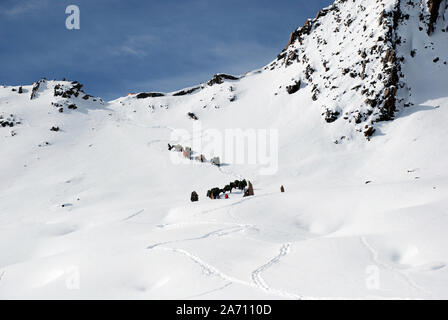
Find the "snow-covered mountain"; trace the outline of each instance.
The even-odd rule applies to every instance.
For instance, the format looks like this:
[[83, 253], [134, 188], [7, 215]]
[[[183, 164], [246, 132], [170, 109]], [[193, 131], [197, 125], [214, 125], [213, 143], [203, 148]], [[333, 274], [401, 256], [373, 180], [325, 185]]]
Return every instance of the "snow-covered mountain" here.
[[[447, 228], [448, 224], [448, 126], [448, 0], [338, 0], [291, 34], [285, 49], [267, 66], [240, 76], [217, 74], [209, 82], [171, 93], [141, 92], [107, 102], [88, 94], [80, 83], [43, 79], [31, 85], [0, 87], [0, 145], [2, 152], [0, 174], [0, 298], [190, 298], [195, 299], [262, 298], [447, 298], [448, 268]], [[244, 198], [240, 189], [214, 200], [206, 196], [209, 189], [224, 186], [237, 179], [252, 181], [255, 195]], [[227, 132], [243, 132], [241, 143], [247, 147], [246, 161], [233, 161], [227, 156]], [[202, 154], [207, 161], [188, 160], [166, 146], [177, 144], [194, 149], [192, 159]], [[223, 139], [215, 143], [195, 144], [195, 136], [208, 143], [213, 134]], [[208, 161], [217, 155], [224, 163], [218, 167]], [[192, 190], [199, 194], [199, 202], [189, 201]], [[255, 161], [250, 161], [251, 151], [259, 149]]]
[[[448, 13], [445, 1], [336, 1], [333, 5], [320, 11], [315, 19], [306, 21], [305, 25], [292, 33], [288, 45], [273, 63], [265, 68], [295, 68], [291, 76], [296, 81], [301, 81], [311, 92], [314, 101], [318, 101], [327, 122], [334, 122], [340, 117], [347, 121], [340, 121], [341, 125], [352, 124], [349, 128], [363, 133], [369, 138], [375, 131], [375, 123], [393, 119], [398, 111], [415, 104], [428, 81], [424, 74], [429, 74], [436, 79], [443, 79], [446, 71], [447, 47], [446, 35], [448, 24]], [[446, 84], [435, 84], [442, 90], [446, 89]]]

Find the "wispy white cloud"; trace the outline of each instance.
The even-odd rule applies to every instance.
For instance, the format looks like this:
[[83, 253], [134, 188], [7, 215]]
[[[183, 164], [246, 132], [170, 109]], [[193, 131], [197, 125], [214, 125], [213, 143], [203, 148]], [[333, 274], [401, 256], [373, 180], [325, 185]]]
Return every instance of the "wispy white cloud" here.
[[154, 46], [158, 41], [157, 37], [150, 35], [135, 35], [131, 36], [128, 36], [124, 43], [120, 45], [115, 46], [110, 49], [110, 54], [118, 56], [134, 56], [140, 58], [147, 56], [151, 46]]
[[[146, 91], [156, 91], [167, 92], [179, 90], [188, 87], [195, 86], [210, 80], [213, 74], [221, 72], [237, 75], [262, 67], [275, 58], [277, 52], [276, 48], [269, 47], [257, 42], [224, 42], [207, 38], [203, 40], [208, 44], [204, 49], [194, 52], [196, 60], [203, 61], [211, 59], [215, 62], [212, 67], [187, 70], [179, 70], [167, 69], [164, 74], [159, 74], [157, 78], [148, 80], [143, 79], [137, 80], [123, 80], [123, 86], [133, 92]], [[143, 53], [127, 51], [125, 50], [135, 50], [131, 47], [127, 48], [120, 46], [120, 53], [123, 54], [145, 56], [149, 51]], [[148, 41], [152, 45], [155, 43]], [[126, 92], [121, 93], [123, 96]]]
[[261, 68], [275, 58], [279, 50], [279, 49], [268, 46], [258, 42], [251, 42], [253, 41], [243, 42], [238, 41], [229, 43], [217, 42], [211, 42], [209, 53], [213, 55], [217, 61], [222, 61], [222, 65], [230, 69], [226, 70], [222, 70], [222, 72], [235, 73], [243, 73], [257, 68]]
[[127, 86], [136, 90], [137, 91], [158, 91], [167, 92], [176, 91], [181, 89], [198, 85], [211, 79], [214, 73], [206, 72], [191, 72], [179, 74], [173, 72], [165, 75], [152, 80], [140, 81], [131, 81], [127, 82]]
[[19, 1], [15, 1], [12, 5], [9, 1], [0, 6], [0, 13], [9, 17], [16, 17], [32, 12], [40, 10], [48, 6], [48, 0], [21, 0]]

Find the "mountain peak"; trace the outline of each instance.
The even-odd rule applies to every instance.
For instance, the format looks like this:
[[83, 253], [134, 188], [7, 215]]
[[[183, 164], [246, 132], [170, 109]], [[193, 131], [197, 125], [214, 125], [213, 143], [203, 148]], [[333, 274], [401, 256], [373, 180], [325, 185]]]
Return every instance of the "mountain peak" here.
[[[375, 130], [375, 123], [394, 119], [396, 112], [414, 103], [410, 96], [412, 89], [403, 70], [404, 65], [424, 58], [432, 63], [435, 58], [431, 56], [415, 58], [415, 52], [428, 53], [428, 44], [441, 50], [444, 44], [440, 41], [434, 44], [430, 36], [438, 31], [446, 32], [444, 15], [448, 4], [437, 1], [406, 1], [394, 0], [372, 1], [357, 1], [339, 0], [319, 12], [314, 19], [308, 19], [303, 26], [291, 33], [287, 46], [266, 69], [285, 68], [296, 68], [297, 77], [311, 88], [312, 100], [321, 103], [322, 114], [327, 122], [335, 122], [340, 116], [356, 130], [364, 133], [368, 139]], [[443, 62], [448, 58], [444, 53]]]

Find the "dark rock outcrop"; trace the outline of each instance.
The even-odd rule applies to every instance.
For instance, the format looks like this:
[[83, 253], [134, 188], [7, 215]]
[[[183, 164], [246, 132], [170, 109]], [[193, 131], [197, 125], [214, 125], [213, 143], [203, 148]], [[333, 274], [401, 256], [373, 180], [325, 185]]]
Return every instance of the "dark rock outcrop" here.
[[17, 124], [20, 124], [20, 122], [16, 120], [15, 116], [12, 114], [11, 114], [5, 119], [1, 114], [0, 117], [0, 126], [3, 127], [13, 127]]
[[225, 81], [223, 80], [237, 80], [240, 78], [227, 74], [220, 73], [213, 76], [213, 78], [206, 83], [210, 86], [211, 86], [215, 84], [221, 84]]
[[32, 100], [36, 98], [37, 96], [38, 91], [41, 85], [42, 84], [46, 82], [46, 80], [47, 79], [43, 78], [42, 79], [33, 84], [33, 86], [30, 99]]
[[302, 37], [305, 35], [309, 35], [312, 29], [312, 20], [308, 19], [302, 27], [297, 29], [290, 34], [289, 40], [287, 44], [285, 49], [289, 47], [289, 46], [293, 44], [298, 40], [301, 45], [302, 43]]
[[301, 81], [299, 81], [301, 80], [297, 81], [293, 84], [292, 85], [286, 86], [286, 90], [288, 93], [289, 94], [293, 94], [297, 92], [298, 91], [299, 91], [301, 85]]
[[340, 114], [340, 112], [332, 110], [331, 110], [327, 108], [324, 114], [325, 114], [325, 120], [327, 123], [331, 123], [337, 120]]
[[428, 8], [430, 15], [428, 25], [427, 34], [430, 35], [434, 32], [435, 26], [436, 23], [439, 16], [439, 11], [442, 0], [428, 0]]
[[200, 87], [196, 87], [186, 90], [182, 90], [177, 92], [172, 95], [174, 96], [182, 96], [191, 94], [200, 89]]
[[69, 85], [62, 84], [60, 83], [55, 85], [54, 90], [54, 96], [57, 97], [68, 98], [77, 97], [81, 94], [79, 93], [84, 93], [82, 89], [83, 85], [82, 84], [77, 82], [76, 80]]
[[137, 99], [143, 99], [153, 97], [159, 97], [166, 96], [162, 93], [156, 92], [143, 92], [136, 95]]
[[198, 120], [198, 117], [192, 112], [188, 112], [188, 114], [187, 114], [189, 118], [190, 118], [194, 120]]
[[367, 139], [371, 139], [369, 138], [375, 133], [376, 129], [372, 126], [367, 126], [366, 130], [364, 131], [364, 135]]

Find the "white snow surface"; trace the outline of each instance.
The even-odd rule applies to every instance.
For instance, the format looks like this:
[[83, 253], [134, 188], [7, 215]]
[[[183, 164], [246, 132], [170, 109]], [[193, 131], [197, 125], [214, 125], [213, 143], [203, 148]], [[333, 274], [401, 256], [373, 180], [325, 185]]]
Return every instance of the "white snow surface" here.
[[[369, 141], [350, 123], [341, 118], [330, 124], [322, 119], [322, 99], [331, 104], [333, 93], [322, 88], [322, 97], [313, 102], [311, 91], [306, 85], [294, 94], [288, 94], [284, 87], [303, 74], [303, 64], [296, 63], [288, 67], [264, 68], [214, 86], [204, 84], [192, 94], [137, 99], [135, 94], [108, 102], [92, 97], [88, 99], [54, 97], [54, 85], [72, 86], [69, 81], [46, 81], [41, 84], [36, 99], [30, 99], [32, 86], [24, 86], [22, 95], [9, 86], [0, 87], [0, 116], [15, 118], [15, 126], [0, 127], [0, 299], [395, 299], [431, 299], [448, 298], [448, 126], [448, 66], [448, 33], [442, 31], [447, 23], [440, 18], [435, 32], [430, 37], [419, 29], [414, 16], [397, 31], [407, 40], [396, 50], [406, 57], [401, 67], [407, 86], [398, 92], [414, 105], [399, 108], [394, 120], [376, 123], [376, 132]], [[166, 149], [174, 129], [193, 129], [188, 112], [196, 113], [203, 129], [273, 129], [279, 132], [278, 171], [271, 175], [260, 175], [258, 165], [230, 164], [220, 167], [194, 161], [172, 162], [173, 153]], [[256, 196], [243, 198], [240, 192], [232, 192], [228, 199], [211, 200], [205, 196], [207, 190], [244, 177], [253, 183]], [[329, 52], [323, 52], [331, 61], [333, 47], [330, 22], [323, 22], [314, 34], [327, 35]], [[337, 106], [344, 111], [356, 108], [362, 101], [355, 97], [341, 95]], [[377, 23], [377, 3], [392, 7], [395, 1], [359, 1], [370, 10], [372, 23]], [[358, 54], [361, 36], [354, 34], [353, 48], [346, 44], [337, 60]], [[337, 78], [337, 86], [353, 87], [358, 79]], [[359, 7], [351, 2], [339, 1], [346, 11]], [[199, 193], [199, 202], [189, 202], [193, 189]], [[415, 58], [408, 56], [411, 48], [418, 49]], [[65, 110], [61, 113], [52, 103], [60, 103]], [[54, 126], [61, 128], [57, 133], [49, 130]], [[78, 109], [67, 109], [72, 102]], [[310, 50], [307, 56], [317, 59]], [[280, 194], [281, 184], [287, 190]]]

